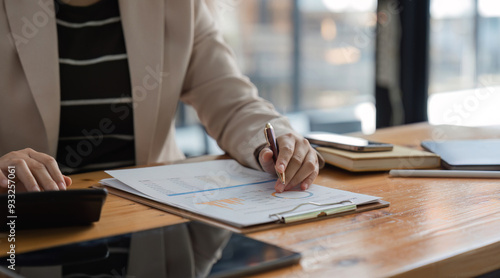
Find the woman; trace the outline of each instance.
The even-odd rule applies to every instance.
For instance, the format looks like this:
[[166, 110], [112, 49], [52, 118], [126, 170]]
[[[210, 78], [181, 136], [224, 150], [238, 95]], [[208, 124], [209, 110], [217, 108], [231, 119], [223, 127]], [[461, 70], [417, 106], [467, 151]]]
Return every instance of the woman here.
[[[294, 132], [286, 119], [275, 111], [271, 104], [258, 97], [256, 89], [238, 69], [232, 53], [224, 42], [220, 33], [204, 2], [196, 0], [156, 1], [103, 0], [57, 0], [24, 1], [0, 0], [0, 36], [10, 40], [0, 40], [0, 60], [4, 61], [0, 67], [0, 186], [7, 187], [7, 167], [15, 166], [18, 183], [30, 191], [49, 190], [63, 190], [71, 184], [71, 179], [61, 173], [61, 169], [66, 173], [178, 160], [184, 158], [174, 141], [174, 118], [178, 100], [193, 106], [209, 135], [216, 139], [220, 147], [243, 165], [273, 173], [286, 173], [286, 184], [276, 183], [276, 190], [280, 192], [299, 185], [301, 189], [307, 189], [317, 176], [320, 158], [304, 138]], [[274, 125], [280, 152], [276, 165], [272, 162], [272, 153], [267, 146], [262, 130], [268, 121]]]

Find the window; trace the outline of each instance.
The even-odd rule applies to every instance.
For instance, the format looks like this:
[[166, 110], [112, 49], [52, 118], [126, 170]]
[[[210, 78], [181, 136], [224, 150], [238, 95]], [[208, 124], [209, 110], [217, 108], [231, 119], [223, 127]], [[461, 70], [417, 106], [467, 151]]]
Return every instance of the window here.
[[498, 110], [500, 103], [500, 54], [498, 50], [500, 46], [500, 38], [498, 34], [500, 30], [500, 2], [496, 0], [431, 0], [430, 61], [429, 106], [429, 121], [434, 124], [448, 124], [474, 126], [496, 124], [500, 124], [500, 114]]
[[[302, 132], [319, 129], [337, 132], [363, 131], [369, 133], [375, 131], [375, 108], [374, 104], [375, 74], [375, 50], [376, 0], [339, 1], [335, 0], [216, 0], [214, 4], [217, 17], [226, 41], [233, 49], [241, 69], [258, 88], [260, 96], [272, 102], [280, 113], [287, 114], [295, 128]], [[181, 108], [178, 127], [196, 124], [195, 112], [188, 108]]]

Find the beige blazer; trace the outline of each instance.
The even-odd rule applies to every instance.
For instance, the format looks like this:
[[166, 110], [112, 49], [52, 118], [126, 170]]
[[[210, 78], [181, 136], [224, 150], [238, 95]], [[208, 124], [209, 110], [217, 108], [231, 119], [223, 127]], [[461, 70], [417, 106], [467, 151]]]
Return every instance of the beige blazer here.
[[[271, 104], [258, 97], [256, 89], [238, 69], [232, 52], [224, 42], [209, 11], [203, 1], [191, 0], [119, 0], [121, 17], [125, 38], [132, 85], [136, 155], [137, 165], [182, 159], [183, 155], [174, 142], [174, 118], [179, 99], [195, 107], [202, 124], [206, 127], [209, 135], [216, 139], [221, 148], [244, 165], [259, 168], [253, 152], [266, 141], [262, 129], [267, 121], [272, 122], [278, 135], [291, 131], [291, 127], [285, 118], [277, 113]], [[0, 0], [0, 156], [12, 151], [28, 147], [55, 156], [57, 148], [60, 117], [60, 91], [57, 35], [53, 0]]]

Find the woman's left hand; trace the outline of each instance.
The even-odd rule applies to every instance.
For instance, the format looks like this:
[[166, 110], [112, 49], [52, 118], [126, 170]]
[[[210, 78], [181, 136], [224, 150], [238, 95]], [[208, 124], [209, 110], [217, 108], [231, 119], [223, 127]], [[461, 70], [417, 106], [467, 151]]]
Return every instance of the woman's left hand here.
[[310, 145], [308, 141], [304, 138], [294, 134], [290, 133], [275, 138], [279, 147], [279, 154], [275, 165], [273, 161], [273, 154], [271, 150], [268, 146], [263, 148], [259, 154], [259, 160], [260, 164], [264, 170], [269, 173], [285, 173], [285, 178], [286, 184], [281, 183], [281, 179], [278, 179], [275, 185], [276, 192], [282, 192], [286, 190], [289, 190], [299, 185], [302, 190], [307, 190], [318, 175], [319, 171], [319, 167], [318, 156], [316, 152]]

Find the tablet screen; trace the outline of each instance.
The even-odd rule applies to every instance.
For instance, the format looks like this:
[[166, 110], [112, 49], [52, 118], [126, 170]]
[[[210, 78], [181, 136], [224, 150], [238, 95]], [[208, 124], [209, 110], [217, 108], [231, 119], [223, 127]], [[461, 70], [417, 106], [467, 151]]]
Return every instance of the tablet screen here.
[[10, 264], [5, 257], [1, 259], [2, 272], [6, 274], [19, 275], [14, 277], [238, 277], [296, 263], [300, 260], [300, 254], [235, 233], [198, 222], [189, 222], [170, 226], [61, 246], [17, 255], [15, 259], [15, 272], [5, 267]]

